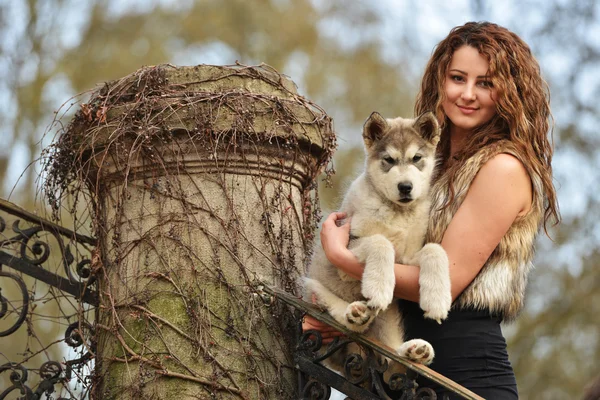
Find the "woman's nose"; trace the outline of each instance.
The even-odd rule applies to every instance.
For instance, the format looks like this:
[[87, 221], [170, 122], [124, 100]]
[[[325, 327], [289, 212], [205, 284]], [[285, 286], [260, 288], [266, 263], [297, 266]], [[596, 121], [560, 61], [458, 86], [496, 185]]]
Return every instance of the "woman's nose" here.
[[465, 100], [475, 100], [475, 93], [474, 89], [472, 85], [467, 84], [467, 85], [464, 86], [464, 89], [461, 95], [462, 99]]

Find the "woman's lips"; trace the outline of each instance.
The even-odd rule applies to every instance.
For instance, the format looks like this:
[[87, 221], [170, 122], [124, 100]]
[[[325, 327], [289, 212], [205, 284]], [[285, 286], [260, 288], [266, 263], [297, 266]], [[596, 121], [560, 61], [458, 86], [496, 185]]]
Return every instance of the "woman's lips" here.
[[462, 113], [467, 115], [471, 114], [477, 110], [477, 108], [461, 106], [459, 105], [458, 107], [461, 111]]

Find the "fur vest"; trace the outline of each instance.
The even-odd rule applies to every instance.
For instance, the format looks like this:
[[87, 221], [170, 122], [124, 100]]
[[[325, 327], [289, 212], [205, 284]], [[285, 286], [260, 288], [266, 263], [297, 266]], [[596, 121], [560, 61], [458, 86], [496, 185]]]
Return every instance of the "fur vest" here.
[[[486, 262], [479, 273], [471, 283], [455, 301], [453, 308], [473, 308], [479, 310], [487, 310], [493, 315], [497, 315], [506, 320], [511, 320], [516, 317], [523, 306], [528, 274], [533, 267], [534, 245], [543, 215], [544, 195], [541, 179], [533, 170], [527, 171], [532, 179], [533, 191], [533, 200], [531, 210], [526, 214], [517, 218], [503, 237]], [[432, 210], [426, 242], [440, 243], [444, 233], [454, 215], [464, 200], [472, 181], [484, 163], [500, 153], [509, 153], [523, 162], [523, 156], [511, 142], [503, 140], [487, 146], [466, 161], [457, 171], [454, 181], [455, 198], [451, 204], [444, 208], [450, 193], [447, 174], [442, 174], [432, 188]]]

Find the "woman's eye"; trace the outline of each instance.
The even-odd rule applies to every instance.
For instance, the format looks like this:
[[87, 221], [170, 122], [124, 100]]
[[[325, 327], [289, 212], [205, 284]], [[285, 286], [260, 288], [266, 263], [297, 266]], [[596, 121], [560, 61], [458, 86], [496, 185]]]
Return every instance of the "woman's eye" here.
[[493, 83], [490, 81], [482, 81], [478, 84], [482, 87], [487, 88], [491, 88], [493, 87]]
[[423, 157], [419, 154], [417, 154], [413, 157], [412, 161], [415, 163], [421, 160], [422, 158]]
[[462, 82], [463, 81], [463, 77], [459, 75], [451, 75], [451, 80], [458, 82]]
[[388, 156], [383, 159], [386, 163], [391, 164], [392, 164], [396, 161], [393, 158]]

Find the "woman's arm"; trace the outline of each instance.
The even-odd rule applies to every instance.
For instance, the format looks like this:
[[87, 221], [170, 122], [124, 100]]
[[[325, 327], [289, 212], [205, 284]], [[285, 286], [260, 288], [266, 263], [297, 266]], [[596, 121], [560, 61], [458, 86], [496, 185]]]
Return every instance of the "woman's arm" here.
[[[532, 201], [532, 182], [522, 163], [510, 154], [499, 154], [484, 164], [476, 176], [463, 202], [447, 228], [440, 245], [447, 251], [450, 264], [451, 289], [453, 301], [468, 286], [479, 272], [492, 252], [518, 216], [524, 214], [530, 209]], [[321, 241], [329, 261], [349, 275], [360, 280], [364, 267], [347, 248], [349, 225], [337, 226], [335, 222], [343, 217], [343, 213], [335, 213], [326, 218], [321, 231]], [[394, 293], [397, 297], [417, 302], [419, 298], [419, 268], [415, 266], [396, 264], [395, 269], [396, 284]]]

